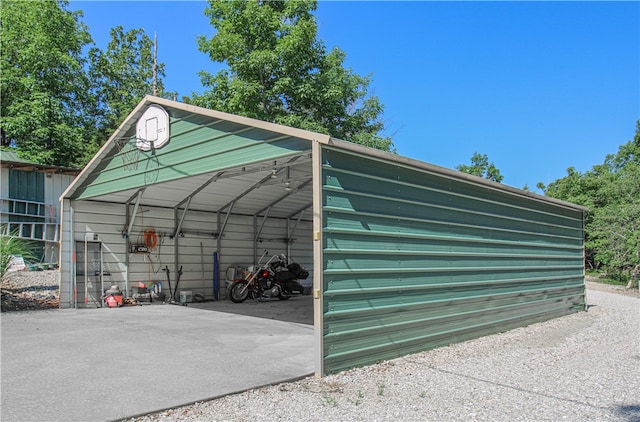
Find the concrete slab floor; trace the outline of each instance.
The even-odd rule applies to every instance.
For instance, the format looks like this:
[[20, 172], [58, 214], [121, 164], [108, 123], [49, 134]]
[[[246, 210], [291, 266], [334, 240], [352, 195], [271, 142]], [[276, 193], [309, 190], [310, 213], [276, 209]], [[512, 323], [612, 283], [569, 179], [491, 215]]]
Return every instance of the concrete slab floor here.
[[209, 310], [263, 318], [274, 320], [293, 322], [303, 324], [314, 325], [313, 308], [313, 299], [311, 295], [296, 296], [284, 301], [277, 299], [278, 298], [261, 301], [250, 299], [238, 304], [229, 300], [211, 301], [200, 303], [190, 303], [186, 306]]
[[[2, 422], [19, 421], [43, 421], [114, 420], [159, 410], [313, 374], [314, 342], [312, 325], [199, 309], [194, 306], [148, 305], [134, 307], [5, 313], [1, 317], [1, 417]], [[266, 302], [248, 302], [244, 304], [216, 302], [200, 304], [221, 308], [225, 306], [263, 311], [297, 314], [292, 308], [303, 305], [292, 300], [274, 302], [275, 310]], [[283, 307], [291, 303], [289, 312]]]

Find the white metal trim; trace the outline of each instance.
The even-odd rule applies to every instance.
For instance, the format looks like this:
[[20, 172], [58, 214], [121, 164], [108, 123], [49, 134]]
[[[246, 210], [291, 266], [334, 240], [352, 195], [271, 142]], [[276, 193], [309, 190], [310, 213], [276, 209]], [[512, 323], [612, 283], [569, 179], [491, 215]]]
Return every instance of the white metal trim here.
[[322, 229], [323, 225], [322, 216], [322, 146], [320, 142], [312, 142], [312, 171], [313, 201], [313, 265], [314, 271], [313, 281], [314, 335], [315, 375], [321, 378], [324, 374], [323, 343], [323, 313], [324, 305], [323, 284], [323, 250]]

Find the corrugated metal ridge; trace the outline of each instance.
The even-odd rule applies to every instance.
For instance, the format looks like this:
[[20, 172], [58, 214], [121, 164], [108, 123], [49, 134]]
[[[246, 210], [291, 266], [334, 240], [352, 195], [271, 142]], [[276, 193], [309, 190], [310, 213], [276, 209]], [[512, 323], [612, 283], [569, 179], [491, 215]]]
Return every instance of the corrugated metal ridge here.
[[[581, 278], [580, 276], [571, 276], [564, 275], [560, 276], [548, 276], [532, 277], [514, 278], [491, 280], [486, 280], [463, 282], [446, 282], [426, 284], [414, 284], [398, 285], [387, 287], [378, 287], [368, 288], [348, 289], [332, 290], [329, 288], [325, 291], [325, 295], [333, 297], [338, 297], [376, 293], [391, 293], [400, 294], [405, 291], [415, 291], [437, 289], [451, 289], [463, 287], [484, 287], [503, 284], [542, 282], [548, 282]], [[348, 311], [343, 311], [348, 314], [367, 311], [371, 309], [355, 309]]]
[[[463, 212], [476, 215], [499, 218], [500, 219], [521, 222], [531, 223], [531, 220], [517, 217], [511, 217], [501, 214], [482, 212], [469, 209], [439, 205], [406, 199], [397, 198], [393, 198], [392, 202], [400, 203], [423, 206], [427, 205], [430, 208], [459, 212]], [[388, 200], [387, 196], [375, 194], [359, 192], [331, 186], [324, 186], [324, 191], [343, 192], [353, 196], [384, 200]], [[564, 225], [536, 221], [537, 225], [567, 229], [577, 230], [577, 228]], [[575, 222], [582, 221], [579, 219], [575, 219], [568, 217], [564, 217]]]
[[[217, 155], [237, 151], [257, 145], [275, 142], [285, 139], [292, 138], [286, 135], [281, 135], [265, 140], [255, 141], [241, 146], [228, 148], [215, 153], [202, 155], [200, 158], [205, 158], [214, 157]], [[178, 151], [215, 140], [223, 139], [227, 137], [234, 136], [239, 132], [252, 129], [254, 128], [245, 128], [245, 129], [235, 132], [224, 133], [198, 142], [194, 142], [171, 151], [172, 154]], [[129, 173], [122, 173], [122, 177], [117, 177], [100, 182], [94, 182], [92, 186], [99, 186], [102, 184], [110, 184], [130, 177]], [[178, 162], [171, 163], [172, 166], [176, 166], [185, 164], [191, 161], [189, 158]], [[259, 159], [251, 162], [246, 162], [246, 165], [251, 165], [264, 161]], [[294, 153], [283, 156], [283, 158], [302, 154], [298, 151], [294, 152]], [[159, 150], [156, 154], [157, 157], [162, 157], [165, 153]], [[115, 171], [122, 167], [120, 166], [110, 170], [104, 170], [104, 172]], [[166, 180], [162, 183], [183, 178], [181, 177], [176, 177], [176, 178]], [[114, 155], [114, 159], [122, 154], [118, 153]], [[219, 171], [223, 171], [226, 169], [219, 169]], [[171, 135], [175, 137], [180, 135]], [[79, 198], [83, 198], [82, 194]], [[134, 136], [130, 138], [136, 138]]]
[[[265, 140], [255, 141], [241, 146], [228, 148], [217, 152], [213, 154], [202, 155], [201, 158], [205, 158], [212, 157], [219, 154], [237, 151], [257, 145], [265, 143], [277, 142], [277, 141], [290, 138], [289, 136], [281, 135], [283, 136], [278, 136]], [[193, 142], [180, 148], [176, 148], [171, 151], [172, 154], [178, 151], [205, 143], [230, 137], [242, 132], [253, 129], [249, 127], [235, 132], [224, 133], [198, 142]], [[178, 165], [187, 163], [191, 160], [186, 159], [186, 160], [175, 162], [170, 165]], [[120, 178], [114, 178], [106, 182], [116, 181], [127, 177], [129, 176], [124, 175]], [[156, 156], [161, 157], [166, 153], [162, 151], [157, 151]], [[118, 157], [122, 153], [117, 153], [114, 157]], [[175, 137], [180, 135], [171, 135]], [[133, 135], [131, 139], [136, 138]]]
[[[465, 306], [470, 302], [482, 302], [495, 301], [498, 307], [497, 303], [502, 300], [506, 300], [514, 297], [529, 298], [536, 300], [534, 294], [545, 294], [541, 301], [551, 301], [575, 296], [579, 292], [584, 293], [584, 285], [575, 285], [573, 286], [565, 286], [538, 288], [534, 288], [515, 292], [509, 291], [498, 293], [479, 294], [460, 297], [448, 297], [430, 300], [410, 301], [402, 302], [402, 310], [408, 313], [412, 311], [424, 311], [426, 306], [434, 307], [437, 305], [444, 305], [449, 309], [455, 305]], [[369, 307], [356, 309], [347, 309], [329, 310], [324, 313], [325, 320], [330, 323], [351, 323], [354, 319], [371, 314], [385, 314], [386, 311], [402, 314], [402, 312], [397, 312], [398, 307], [398, 303], [388, 304], [379, 304], [377, 305], [369, 303]], [[485, 311], [491, 309], [491, 307], [476, 308]], [[522, 305], [531, 301], [513, 303]], [[530, 296], [523, 296], [523, 292], [531, 294]], [[443, 318], [447, 318], [447, 314], [440, 314]], [[405, 299], [410, 299], [414, 296], [406, 296]], [[330, 306], [337, 306], [337, 304], [329, 305]], [[349, 317], [348, 321], [345, 317]]]
[[[549, 315], [549, 309], [543, 309], [536, 312], [531, 312], [503, 318], [495, 319], [488, 321], [451, 329], [447, 329], [427, 334], [414, 336], [409, 338], [393, 340], [389, 343], [385, 343], [381, 345], [375, 345], [356, 348], [341, 352], [336, 352], [325, 355], [325, 359], [334, 359], [338, 357], [352, 355], [357, 355], [363, 352], [372, 350], [390, 348], [396, 348], [403, 344], [412, 343], [418, 340], [422, 340], [446, 334], [450, 335], [459, 332], [469, 331], [488, 326], [504, 326], [505, 323], [511, 321], [519, 321], [538, 316], [545, 316]], [[566, 309], [564, 304], [560, 304], [555, 311], [562, 312], [565, 314], [570, 313]]]
[[[583, 221], [579, 218], [575, 218], [544, 211], [506, 203], [478, 197], [471, 196], [454, 192], [447, 190], [424, 186], [413, 183], [398, 180], [394, 180], [393, 183], [398, 185], [405, 186], [424, 191], [440, 193], [456, 197], [489, 204], [501, 206], [502, 207], [516, 209], [538, 214], [546, 215], [574, 221]], [[347, 174], [363, 178], [384, 182], [390, 182], [386, 178], [340, 168], [323, 166], [333, 172], [338, 173]], [[336, 186], [325, 185], [323, 189], [327, 190], [352, 192]]]
[[[582, 246], [565, 245], [557, 244], [545, 244], [526, 242], [477, 238], [473, 238], [453, 236], [441, 236], [412, 233], [402, 233], [402, 238], [450, 241], [477, 243], [496, 245], [505, 245], [522, 246], [542, 248], [571, 249], [582, 250]], [[373, 232], [368, 230], [361, 229], [331, 228], [324, 228], [323, 231], [328, 233], [347, 234], [352, 234], [360, 236], [398, 237], [398, 232], [377, 231]], [[326, 249], [329, 251], [332, 249]]]
[[389, 161], [409, 169], [416, 169], [454, 180], [461, 181], [471, 184], [480, 185], [490, 189], [511, 194], [540, 202], [553, 204], [565, 208], [582, 211], [590, 211], [587, 207], [526, 191], [479, 177], [431, 164], [425, 162], [391, 153], [371, 148], [334, 138], [330, 138], [329, 142], [324, 142], [329, 148], [333, 147], [339, 151], [356, 155], [363, 155], [375, 160], [388, 163]]
[[200, 115], [223, 120], [264, 130], [287, 135], [297, 138], [325, 143], [329, 143], [330, 137], [329, 135], [318, 133], [277, 124], [251, 118], [205, 108], [152, 96], [147, 96], [143, 101], [149, 101], [150, 104], [157, 104]]
[[[331, 331], [325, 336], [330, 337], [335, 337], [359, 335], [366, 335], [367, 332], [374, 332], [383, 329], [406, 327], [413, 325], [421, 325], [425, 323], [465, 316], [471, 317], [475, 315], [479, 315], [501, 310], [516, 309], [522, 307], [522, 303], [512, 303], [510, 304], [495, 306], [479, 309], [467, 310], [444, 315], [437, 315], [414, 319], [407, 321], [402, 319], [402, 315], [397, 315], [399, 322], [387, 323], [383, 321], [379, 321], [379, 325], [373, 326], [363, 326], [362, 328], [348, 329], [343, 329], [338, 332]], [[549, 301], [547, 299], [537, 299], [525, 303], [529, 305], [541, 304]]]
[[[200, 156], [203, 158], [211, 157], [219, 154], [233, 152], [252, 147], [253, 146], [268, 143], [273, 143], [281, 140], [290, 139], [296, 139], [286, 135], [280, 135], [272, 138], [250, 142], [241, 146], [228, 148], [217, 152], [214, 154], [207, 154]], [[244, 131], [237, 131], [224, 134], [209, 138], [199, 142], [193, 142], [180, 148], [177, 148], [171, 151], [172, 153], [195, 146], [213, 141], [222, 139], [233, 136]], [[183, 164], [188, 162], [191, 160], [184, 160], [171, 164], [176, 165]], [[253, 129], [252, 127], [247, 129]]]
[[142, 115], [143, 111], [150, 103], [146, 96], [131, 112], [103, 145], [81, 172], [60, 196], [60, 200], [73, 196], [78, 187], [80, 187], [101, 161], [115, 146], [115, 140], [124, 137], [124, 135], [132, 125], [134, 121], [134, 117]]
[[72, 197], [75, 192], [85, 181], [101, 161], [115, 146], [115, 140], [122, 138], [148, 106], [154, 104], [216, 119], [222, 121], [227, 121], [290, 136], [296, 138], [327, 143], [331, 137], [326, 135], [253, 119], [186, 104], [153, 96], [145, 96], [124, 120], [80, 173], [61, 195], [60, 199]]
[[350, 254], [357, 255], [361, 254], [366, 255], [400, 255], [423, 256], [435, 256], [458, 257], [485, 257], [508, 258], [523, 258], [562, 259], [571, 258], [575, 259], [575, 255], [542, 255], [515, 253], [503, 253], [493, 252], [489, 253], [477, 252], [436, 251], [405, 250], [373, 249], [356, 249], [346, 248], [334, 249], [327, 247], [324, 251], [325, 254]]
[[[542, 237], [551, 238], [568, 239], [575, 240], [575, 237], [559, 235], [553, 235], [545, 233], [541, 233], [521, 230], [505, 229], [487, 226], [481, 226], [469, 224], [458, 223], [454, 223], [443, 221], [427, 219], [411, 217], [403, 217], [395, 216], [391, 218], [395, 220], [431, 223], [434, 224], [480, 229], [487, 231], [494, 231], [512, 233], [516, 233], [539, 236]], [[326, 206], [322, 210], [338, 213], [363, 216], [383, 218], [390, 218], [386, 215], [377, 213], [360, 212], [352, 210], [341, 208]], [[566, 227], [570, 230], [580, 230], [582, 229]]]
[[[193, 124], [193, 126], [186, 128], [179, 132], [172, 132], [171, 136], [180, 136], [199, 130], [203, 128], [212, 128], [220, 124], [225, 122], [226, 120], [218, 119], [206, 124]], [[193, 113], [189, 113], [181, 117], [176, 117], [170, 116], [170, 122], [173, 127], [177, 123], [185, 122], [186, 123], [190, 123], [188, 119], [199, 115]], [[243, 132], [254, 128], [250, 126], [247, 126], [233, 133]]]
[[355, 274], [383, 274], [406, 273], [415, 273], [415, 274], [431, 272], [467, 272], [472, 271], [476, 272], [499, 271], [511, 271], [518, 270], [523, 271], [527, 270], [572, 269], [583, 269], [583, 265], [571, 265], [561, 266], [558, 265], [554, 266], [547, 266], [543, 267], [537, 266], [510, 266], [478, 267], [471, 266], [469, 267], [439, 267], [425, 268], [421, 267], [413, 268], [406, 267], [400, 268], [346, 269], [324, 269], [324, 275]]
[[[172, 152], [180, 151], [180, 150], [188, 148], [188, 147], [201, 144], [231, 136], [237, 135], [254, 129], [253, 127], [244, 127], [244, 128], [231, 132], [224, 132], [218, 135], [209, 137], [204, 139], [200, 141], [195, 141], [181, 147], [172, 149]], [[225, 121], [218, 120], [214, 122], [209, 124], [192, 127], [185, 130], [181, 132], [176, 133], [172, 133], [171, 137], [179, 137], [194, 132], [203, 128], [212, 128]], [[280, 138], [286, 138], [286, 135], [281, 135]], [[172, 120], [172, 126], [175, 121]]]

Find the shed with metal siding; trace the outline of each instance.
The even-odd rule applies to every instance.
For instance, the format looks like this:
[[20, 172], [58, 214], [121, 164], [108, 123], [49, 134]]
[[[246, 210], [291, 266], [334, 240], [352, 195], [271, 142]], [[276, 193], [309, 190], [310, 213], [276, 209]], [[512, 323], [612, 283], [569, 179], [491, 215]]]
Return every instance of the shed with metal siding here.
[[457, 177], [337, 148], [323, 149], [323, 221], [323, 361], [325, 371], [331, 372], [448, 344], [532, 323], [584, 309], [582, 212], [503, 191], [495, 186], [473, 184]]
[[[88, 305], [89, 283], [97, 296], [106, 281], [81, 280], [71, 257], [90, 240], [100, 243], [109, 283], [120, 283], [126, 291], [150, 270], [127, 251], [138, 233], [149, 224], [162, 234], [158, 262], [185, 269], [185, 287], [211, 297], [214, 293], [204, 281], [214, 269], [210, 251], [219, 251], [222, 269], [231, 264], [253, 264], [262, 245], [289, 254], [312, 270], [317, 351], [316, 372], [320, 375], [521, 326], [584, 309], [583, 232], [583, 208], [393, 154], [381, 152], [319, 134], [217, 112], [149, 96], [130, 115], [63, 196], [61, 307]], [[134, 169], [124, 158], [126, 141], [135, 140], [135, 123], [150, 105], [164, 107], [170, 116], [170, 142], [155, 151], [129, 151], [139, 155]], [[72, 297], [80, 281], [88, 296]]]
[[42, 266], [46, 268], [58, 262], [59, 221], [60, 211], [58, 200], [60, 196], [81, 170], [71, 168], [38, 164], [22, 159], [12, 150], [0, 149], [0, 231], [4, 236], [14, 235], [33, 242], [35, 258], [44, 262]]

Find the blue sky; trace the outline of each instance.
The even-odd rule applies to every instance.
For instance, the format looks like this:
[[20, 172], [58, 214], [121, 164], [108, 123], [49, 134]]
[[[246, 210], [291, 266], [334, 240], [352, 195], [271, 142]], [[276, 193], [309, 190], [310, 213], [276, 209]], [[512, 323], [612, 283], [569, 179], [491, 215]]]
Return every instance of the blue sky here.
[[[564, 176], [569, 166], [583, 172], [602, 162], [607, 154], [616, 152], [619, 145], [633, 138], [636, 120], [640, 118], [640, 2], [410, 2], [320, 1], [317, 12], [320, 39], [329, 47], [339, 46], [347, 55], [346, 65], [359, 74], [372, 76], [370, 89], [385, 105], [384, 119], [399, 154], [449, 168], [468, 163], [474, 151], [488, 155], [505, 177], [503, 183], [520, 188], [526, 184], [533, 190], [537, 182], [547, 183]], [[197, 35], [213, 36], [214, 32], [203, 12], [207, 4], [201, 1], [177, 2], [166, 1], [108, 2], [71, 1], [70, 10], [84, 10], [84, 19], [98, 47], [106, 48], [110, 28], [121, 24], [125, 29], [142, 28], [152, 37], [157, 32], [159, 46], [158, 59], [166, 65], [165, 88], [185, 96], [202, 91], [198, 73], [201, 69], [214, 73], [222, 67], [197, 50]]]

